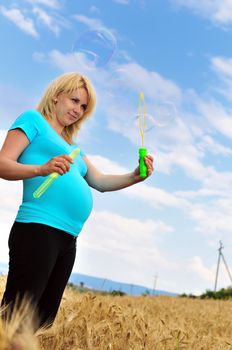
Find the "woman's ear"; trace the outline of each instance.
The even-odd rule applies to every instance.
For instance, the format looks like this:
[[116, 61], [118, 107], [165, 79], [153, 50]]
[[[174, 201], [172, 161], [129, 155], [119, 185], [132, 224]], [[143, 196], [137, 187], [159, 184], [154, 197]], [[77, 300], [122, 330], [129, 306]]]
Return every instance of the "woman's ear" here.
[[54, 95], [52, 99], [52, 100], [54, 103], [55, 105], [58, 101], [57, 95]]

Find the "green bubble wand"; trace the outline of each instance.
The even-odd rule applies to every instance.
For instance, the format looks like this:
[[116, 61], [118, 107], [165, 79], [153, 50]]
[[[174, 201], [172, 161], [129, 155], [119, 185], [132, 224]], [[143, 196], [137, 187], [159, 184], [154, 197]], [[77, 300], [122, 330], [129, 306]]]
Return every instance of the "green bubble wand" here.
[[[33, 196], [33, 197], [37, 199], [41, 197], [44, 193], [52, 184], [60, 175], [60, 174], [56, 172], [52, 172], [41, 185], [34, 191]], [[79, 154], [81, 149], [77, 148], [73, 150], [69, 155], [72, 159], [73, 161]]]
[[140, 177], [142, 178], [146, 178], [147, 176], [147, 166], [146, 166], [144, 158], [145, 158], [147, 154], [147, 150], [144, 145], [144, 135], [146, 127], [146, 115], [147, 111], [146, 110], [146, 106], [143, 92], [140, 92], [139, 97], [138, 110], [138, 114], [139, 128], [142, 142], [142, 146], [143, 147], [139, 148], [139, 159]]

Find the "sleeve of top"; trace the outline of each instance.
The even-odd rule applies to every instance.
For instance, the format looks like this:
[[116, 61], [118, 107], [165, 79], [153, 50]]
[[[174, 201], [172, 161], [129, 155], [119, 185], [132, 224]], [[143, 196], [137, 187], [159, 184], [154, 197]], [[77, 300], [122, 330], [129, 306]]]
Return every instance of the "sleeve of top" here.
[[33, 111], [26, 111], [19, 116], [11, 126], [9, 129], [10, 130], [16, 129], [18, 128], [22, 130], [26, 135], [30, 142], [34, 139], [38, 132], [38, 129], [36, 121], [37, 119], [36, 113]]

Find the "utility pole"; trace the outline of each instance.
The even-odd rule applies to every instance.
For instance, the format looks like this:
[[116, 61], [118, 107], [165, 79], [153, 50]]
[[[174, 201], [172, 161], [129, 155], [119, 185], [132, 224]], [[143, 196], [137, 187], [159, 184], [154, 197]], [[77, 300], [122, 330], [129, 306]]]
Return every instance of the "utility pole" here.
[[232, 277], [229, 269], [223, 254], [222, 251], [222, 250], [224, 247], [221, 241], [219, 241], [220, 246], [219, 247], [218, 252], [219, 250], [218, 258], [216, 274], [214, 290], [214, 292], [216, 292], [217, 286], [218, 277], [220, 262], [221, 257], [222, 259], [226, 269], [231, 282], [232, 284]]
[[155, 295], [156, 288], [157, 282], [158, 277], [157, 274], [154, 276], [154, 280], [153, 291], [153, 295]]
[[103, 290], [106, 280], [107, 281], [106, 277], [104, 280], [103, 278], [102, 286], [101, 284], [100, 290]]

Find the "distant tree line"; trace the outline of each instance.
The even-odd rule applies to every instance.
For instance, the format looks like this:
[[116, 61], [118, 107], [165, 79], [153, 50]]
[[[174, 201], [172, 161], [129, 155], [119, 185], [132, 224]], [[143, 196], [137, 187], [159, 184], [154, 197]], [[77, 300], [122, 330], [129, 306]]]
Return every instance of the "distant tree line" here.
[[182, 294], [178, 296], [181, 297], [196, 298], [201, 299], [222, 299], [226, 300], [232, 298], [232, 288], [230, 285], [230, 287], [219, 289], [221, 290], [216, 291], [206, 290], [206, 292], [199, 296], [196, 296], [192, 294]]
[[85, 286], [84, 282], [80, 282], [79, 285], [74, 284], [70, 282], [66, 285], [70, 288], [80, 293], [91, 292], [102, 294], [109, 294], [115, 296], [122, 296], [127, 295], [126, 293], [121, 291], [122, 290], [115, 290], [105, 291], [90, 289], [89, 288]]

